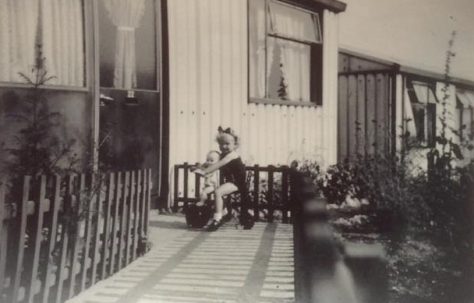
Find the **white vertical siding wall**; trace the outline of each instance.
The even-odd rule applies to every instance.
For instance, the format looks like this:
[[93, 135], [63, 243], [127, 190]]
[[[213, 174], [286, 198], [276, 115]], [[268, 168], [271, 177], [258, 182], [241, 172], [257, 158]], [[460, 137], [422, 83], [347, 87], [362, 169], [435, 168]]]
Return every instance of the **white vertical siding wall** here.
[[333, 164], [337, 162], [337, 94], [338, 90], [337, 88], [338, 70], [337, 66], [338, 62], [338, 40], [339, 36], [338, 15], [326, 10], [323, 19], [324, 24], [323, 31], [324, 38], [323, 51], [324, 56], [323, 65], [323, 120], [323, 127], [322, 132], [323, 136], [322, 145], [324, 149], [324, 160], [326, 164]]
[[248, 77], [247, 56], [247, 0], [172, 0], [167, 2], [169, 7], [170, 98], [170, 169], [176, 163], [203, 161], [208, 150], [217, 148], [215, 137], [218, 126], [231, 127], [241, 136], [240, 154], [248, 164], [269, 165], [288, 164], [291, 159], [313, 158], [328, 164], [335, 163], [337, 156], [337, 58], [338, 28], [337, 15], [328, 11], [324, 12], [323, 20], [324, 24], [323, 107], [303, 107], [255, 104], [249, 104], [247, 96]]

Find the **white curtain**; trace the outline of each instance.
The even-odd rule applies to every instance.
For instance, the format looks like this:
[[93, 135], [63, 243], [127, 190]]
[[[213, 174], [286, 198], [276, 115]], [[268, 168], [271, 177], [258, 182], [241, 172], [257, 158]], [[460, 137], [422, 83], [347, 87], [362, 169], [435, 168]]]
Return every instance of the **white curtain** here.
[[35, 43], [38, 19], [38, 0], [0, 0], [0, 81], [13, 82], [25, 82], [18, 74], [23, 73], [28, 76], [31, 76], [31, 70], [34, 65], [35, 57]]
[[415, 120], [414, 112], [412, 107], [412, 103], [409, 96], [407, 92], [405, 92], [404, 103], [405, 114], [404, 116], [405, 122], [404, 120], [405, 126], [405, 131], [408, 131], [410, 134], [410, 138], [416, 138], [417, 136], [417, 130]]
[[[281, 98], [281, 92], [275, 92], [275, 89], [282, 89], [285, 85], [286, 95], [286, 99], [293, 101], [310, 101], [310, 87], [311, 49], [310, 45], [277, 38], [268, 38], [268, 54], [267, 61], [269, 69], [269, 96], [273, 97], [277, 96]], [[315, 43], [320, 41], [320, 33], [316, 16], [309, 13], [272, 2], [269, 8], [269, 31], [282, 36], [289, 37]], [[275, 66], [279, 66], [280, 71], [275, 70]], [[276, 72], [281, 75], [276, 76], [271, 73]]]
[[117, 28], [114, 77], [114, 87], [118, 87], [128, 89], [136, 87], [136, 53], [135, 49], [136, 45], [135, 40], [135, 30], [139, 25], [145, 9], [145, 0], [103, 0], [106, 9], [112, 22]]
[[47, 84], [53, 84], [73, 86], [84, 86], [84, 72], [85, 68], [84, 51], [84, 30], [82, 0], [41, 0], [41, 23], [40, 40], [42, 44], [43, 57], [45, 57], [45, 64], [48, 74], [55, 77]]
[[275, 38], [268, 38], [268, 93], [270, 98], [281, 98], [281, 91], [277, 91], [284, 88], [286, 92], [286, 99], [293, 101], [310, 101], [310, 68], [311, 64], [310, 59], [310, 46], [302, 44]]

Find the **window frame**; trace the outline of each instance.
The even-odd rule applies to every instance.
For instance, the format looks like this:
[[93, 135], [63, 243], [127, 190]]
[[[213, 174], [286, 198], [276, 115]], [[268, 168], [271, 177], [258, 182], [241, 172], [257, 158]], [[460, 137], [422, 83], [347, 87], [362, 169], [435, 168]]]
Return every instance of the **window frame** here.
[[[261, 104], [295, 106], [308, 107], [318, 107], [323, 105], [323, 98], [322, 94], [323, 82], [323, 46], [324, 42], [323, 31], [323, 22], [321, 21], [323, 16], [323, 9], [318, 9], [314, 8], [310, 9], [305, 7], [305, 6], [292, 1], [276, 0], [263, 0], [265, 13], [264, 17], [265, 27], [265, 83], [265, 98], [251, 96], [250, 87], [251, 76], [250, 69], [250, 54], [251, 50], [250, 41], [250, 1], [254, 0], [247, 0], [247, 58], [247, 64], [248, 68], [247, 75], [247, 95], [249, 103]], [[314, 80], [317, 91], [315, 100], [307, 101], [301, 101], [277, 99], [268, 97], [268, 83], [268, 57], [267, 53], [268, 47], [268, 41], [269, 37], [306, 45], [310, 45], [312, 50], [313, 45], [319, 48], [319, 54], [317, 59], [320, 63], [318, 67], [316, 80]], [[276, 33], [270, 31], [268, 19], [269, 15], [270, 3], [275, 3], [279, 5], [283, 5], [293, 9], [309, 13], [316, 16], [317, 24], [317, 29], [321, 42], [315, 42], [302, 39], [299, 39]], [[311, 90], [313, 86], [311, 82], [311, 74], [310, 77], [310, 96], [312, 95]], [[310, 61], [313, 57], [310, 53]], [[311, 73], [311, 66], [310, 68], [310, 75]]]
[[100, 57], [100, 31], [99, 27], [100, 25], [98, 20], [99, 14], [99, 2], [102, 0], [93, 0], [94, 2], [93, 15], [96, 20], [96, 25], [93, 26], [92, 29], [97, 40], [95, 50], [95, 62], [97, 71], [95, 71], [95, 76], [97, 80], [99, 89], [124, 91], [126, 92], [131, 91], [146, 92], [157, 93], [161, 94], [162, 90], [162, 62], [161, 45], [162, 41], [161, 26], [162, 18], [161, 5], [162, 1], [167, 1], [165, 0], [151, 0], [154, 4], [154, 9], [155, 21], [154, 28], [156, 37], [155, 42], [155, 60], [156, 78], [155, 89], [143, 88], [130, 88], [101, 86], [100, 79], [100, 64], [101, 66]]
[[[424, 140], [418, 139], [418, 133], [411, 135], [412, 140], [411, 143], [413, 147], [427, 148], [431, 148], [436, 145], [437, 127], [437, 113], [439, 100], [436, 94], [436, 84], [426, 81], [414, 78], [407, 78], [407, 90], [410, 104], [413, 116], [413, 122], [418, 131], [416, 123], [415, 114], [413, 105], [423, 108], [424, 112], [423, 127], [423, 134]], [[415, 85], [425, 86], [428, 92], [432, 93], [434, 99], [431, 103], [428, 93], [428, 98], [425, 103], [419, 99], [414, 86]], [[432, 128], [430, 137], [430, 127]]]
[[[474, 96], [474, 90], [466, 89], [462, 89], [456, 88], [456, 101], [457, 105], [456, 107], [459, 113], [458, 120], [459, 118], [459, 133], [460, 141], [463, 142], [469, 141], [472, 136], [474, 136], [474, 104], [471, 100], [467, 100], [469, 104], [464, 104], [459, 96], [461, 94], [465, 94], [471, 91]], [[466, 111], [469, 115], [469, 121], [464, 121], [464, 115]], [[469, 122], [467, 123], [464, 122]]]

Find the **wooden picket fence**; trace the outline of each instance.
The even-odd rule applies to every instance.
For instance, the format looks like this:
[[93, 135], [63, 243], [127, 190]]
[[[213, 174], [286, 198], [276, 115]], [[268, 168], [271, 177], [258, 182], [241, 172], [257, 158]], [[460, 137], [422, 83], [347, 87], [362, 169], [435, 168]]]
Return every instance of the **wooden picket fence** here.
[[[288, 224], [291, 216], [291, 210], [289, 180], [289, 166], [261, 166], [257, 165], [246, 167], [247, 177], [247, 183], [255, 220], [261, 220], [273, 222], [277, 213], [281, 216], [281, 221]], [[184, 163], [174, 166], [173, 208], [177, 212], [181, 207], [185, 208], [188, 204], [198, 202], [203, 180], [200, 176], [191, 172], [191, 168], [197, 164]]]
[[150, 203], [151, 169], [88, 175], [84, 174], [63, 177], [42, 175], [38, 177], [24, 176], [22, 184], [8, 184], [4, 181], [0, 183], [0, 302], [31, 302], [56, 303], [63, 302], [96, 283], [123, 268], [145, 251]]

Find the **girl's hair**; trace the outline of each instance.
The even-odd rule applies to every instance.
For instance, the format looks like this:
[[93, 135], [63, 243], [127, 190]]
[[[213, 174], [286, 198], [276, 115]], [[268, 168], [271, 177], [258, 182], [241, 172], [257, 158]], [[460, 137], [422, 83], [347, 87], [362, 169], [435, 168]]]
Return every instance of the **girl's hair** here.
[[235, 139], [234, 140], [236, 147], [239, 146], [240, 141], [239, 138], [234, 131], [230, 127], [225, 129], [223, 129], [220, 125], [218, 128], [218, 133], [216, 137], [216, 141], [220, 142], [219, 141], [222, 136], [226, 134], [231, 136]]

